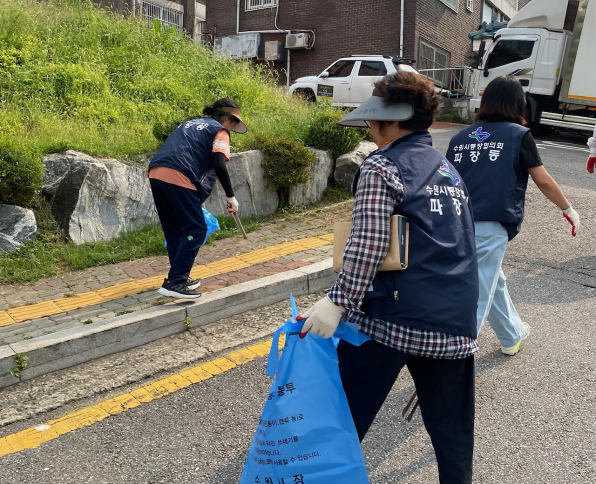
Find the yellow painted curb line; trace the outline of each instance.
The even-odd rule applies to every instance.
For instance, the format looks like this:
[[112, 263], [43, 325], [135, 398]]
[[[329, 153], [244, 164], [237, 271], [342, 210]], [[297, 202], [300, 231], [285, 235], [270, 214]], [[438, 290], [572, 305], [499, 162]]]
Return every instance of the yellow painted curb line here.
[[[254, 360], [257, 356], [266, 356], [270, 353], [271, 340], [245, 348], [163, 379], [127, 393], [79, 410], [37, 426], [0, 438], [0, 458], [7, 455], [17, 453], [23, 450], [37, 448], [43, 443], [53, 440], [64, 434], [74, 431], [93, 424], [111, 416], [119, 414], [153, 400], [158, 399], [194, 384], [202, 381]], [[283, 334], [280, 338], [279, 349], [283, 347], [285, 339]]]
[[[130, 281], [94, 291], [85, 292], [72, 297], [62, 298], [10, 309], [6, 311], [0, 311], [0, 327], [6, 326], [25, 321], [49, 316], [113, 300], [158, 288], [162, 285], [165, 275]], [[201, 279], [230, 272], [268, 261], [283, 256], [331, 244], [333, 240], [333, 234], [299, 239], [255, 250], [247, 253], [198, 266], [191, 271], [191, 277]]]

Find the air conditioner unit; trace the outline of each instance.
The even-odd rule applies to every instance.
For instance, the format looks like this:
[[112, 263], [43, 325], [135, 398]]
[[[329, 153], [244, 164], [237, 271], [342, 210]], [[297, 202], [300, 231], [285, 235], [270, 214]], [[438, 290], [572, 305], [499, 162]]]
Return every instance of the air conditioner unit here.
[[285, 47], [288, 49], [295, 49], [306, 48], [308, 45], [309, 33], [297, 33], [295, 34], [290, 34], [286, 35], [286, 43]]
[[474, 0], [467, 0], [467, 10], [471, 12], [473, 12], [474, 2]]

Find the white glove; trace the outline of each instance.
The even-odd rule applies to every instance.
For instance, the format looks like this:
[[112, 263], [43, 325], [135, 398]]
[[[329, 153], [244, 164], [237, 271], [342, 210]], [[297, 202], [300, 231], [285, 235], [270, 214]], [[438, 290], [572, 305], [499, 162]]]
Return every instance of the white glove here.
[[313, 334], [317, 334], [326, 339], [331, 337], [335, 333], [345, 309], [336, 305], [326, 296], [317, 302], [308, 310], [304, 314], [297, 317], [297, 322], [306, 319], [299, 335], [303, 338], [309, 330]]
[[239, 206], [238, 202], [235, 197], [230, 197], [232, 198], [226, 198], [227, 205], [226, 206], [227, 211], [231, 214], [235, 214], [238, 212]]
[[562, 211], [563, 215], [572, 226], [572, 236], [575, 237], [580, 227], [580, 219], [579, 214], [575, 211], [571, 205]]

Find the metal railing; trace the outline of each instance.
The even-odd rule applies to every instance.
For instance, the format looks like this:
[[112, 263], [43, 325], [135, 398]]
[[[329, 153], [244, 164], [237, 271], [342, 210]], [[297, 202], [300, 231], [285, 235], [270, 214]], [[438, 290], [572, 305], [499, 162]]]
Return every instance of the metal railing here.
[[428, 69], [419, 69], [418, 72], [426, 77], [442, 90], [441, 94], [450, 95], [454, 97], [462, 97], [471, 95], [471, 87], [473, 76], [473, 68], [469, 67], [454, 67], [452, 68]]
[[183, 33], [183, 11], [178, 11], [174, 9], [166, 7], [150, 1], [143, 0], [141, 6], [141, 12], [148, 25], [152, 24], [153, 20], [157, 20], [161, 23], [164, 30], [167, 28], [173, 27], [177, 29], [179, 33]]
[[278, 0], [245, 0], [245, 11], [255, 10], [265, 8], [270, 8], [276, 6]]

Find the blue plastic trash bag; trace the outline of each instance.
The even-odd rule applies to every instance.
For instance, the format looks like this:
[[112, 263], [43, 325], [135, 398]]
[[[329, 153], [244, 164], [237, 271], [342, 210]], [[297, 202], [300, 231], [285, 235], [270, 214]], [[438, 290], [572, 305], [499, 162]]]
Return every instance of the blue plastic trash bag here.
[[205, 238], [203, 244], [205, 244], [212, 233], [219, 230], [220, 228], [217, 218], [204, 208], [202, 208], [205, 221], [207, 226], [207, 230]]
[[[340, 338], [358, 346], [369, 338], [358, 331], [357, 324], [342, 323], [331, 340], [308, 333], [304, 339], [298, 337], [303, 322], [297, 323], [289, 320], [274, 333], [267, 369], [267, 374], [274, 379], [250, 448], [240, 484], [369, 484], [361, 447], [339, 374], [336, 346]], [[286, 332], [286, 342], [278, 362], [279, 335]], [[293, 302], [293, 319], [298, 314]]]
[[[208, 211], [204, 208], [202, 208], [203, 213], [207, 227], [207, 230], [203, 245], [206, 243], [211, 234], [220, 229], [218, 221], [216, 217], [215, 217]], [[167, 247], [167, 241], [164, 241], [164, 247]]]

